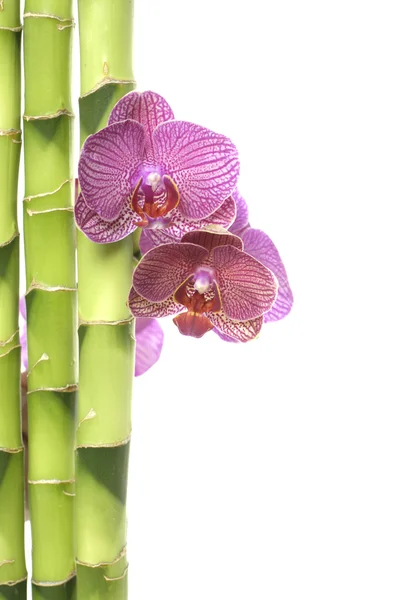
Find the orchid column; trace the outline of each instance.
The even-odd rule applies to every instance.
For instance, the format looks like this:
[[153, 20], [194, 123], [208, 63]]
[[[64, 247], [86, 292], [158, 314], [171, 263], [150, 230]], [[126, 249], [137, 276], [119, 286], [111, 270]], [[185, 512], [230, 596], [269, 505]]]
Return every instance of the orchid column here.
[[29, 478], [29, 496], [33, 549], [33, 599], [47, 598], [67, 600], [74, 596], [75, 554], [73, 530], [75, 405], [77, 386], [77, 299], [75, 267], [75, 234], [73, 212], [74, 185], [71, 152], [72, 135], [71, 74], [72, 0], [26, 0], [24, 22], [25, 112], [25, 186], [24, 217], [26, 263], [28, 347]]
[[26, 599], [26, 572], [24, 548], [24, 456], [21, 436], [20, 385], [20, 347], [18, 325], [19, 287], [19, 235], [17, 219], [17, 201], [18, 173], [21, 144], [20, 117], [21, 95], [20, 49], [21, 33], [19, 0], [10, 0], [4, 3], [0, 1], [0, 55], [1, 59], [0, 84], [0, 600], [11, 598], [22, 600]]
[[[133, 262], [133, 241], [131, 235], [118, 243], [106, 245], [95, 244], [79, 233], [78, 239], [80, 375], [80, 385], [77, 438], [76, 493], [77, 569], [77, 594], [79, 600], [127, 600], [126, 519], [126, 501], [129, 442], [131, 430], [131, 401], [134, 366], [134, 347], [132, 318], [126, 303], [131, 282]], [[106, 126], [109, 114], [115, 103], [134, 86], [132, 70], [132, 42], [133, 0], [114, 0], [110, 6], [109, 0], [79, 0], [79, 20], [81, 75], [80, 121], [82, 143], [91, 134]]]

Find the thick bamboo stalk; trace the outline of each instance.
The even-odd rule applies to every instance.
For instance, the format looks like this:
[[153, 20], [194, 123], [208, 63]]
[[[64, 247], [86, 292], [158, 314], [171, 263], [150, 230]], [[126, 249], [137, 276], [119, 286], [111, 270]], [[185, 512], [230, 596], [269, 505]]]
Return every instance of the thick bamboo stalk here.
[[[126, 301], [131, 283], [134, 250], [132, 236], [112, 245], [95, 245], [78, 232], [80, 383], [77, 440], [76, 489], [77, 568], [77, 595], [79, 600], [126, 600], [128, 596], [127, 584], [126, 533], [126, 499], [129, 447], [131, 428], [131, 403], [134, 356], [133, 322], [126, 306]], [[109, 114], [115, 103], [134, 86], [132, 70], [132, 40], [133, 6], [132, 0], [115, 0], [110, 11], [108, 0], [79, 0], [79, 21], [81, 72], [80, 122], [81, 128], [81, 143], [91, 134], [106, 126]]]
[[28, 362], [29, 497], [32, 531], [33, 599], [68, 600], [75, 597], [74, 492], [74, 442], [77, 381], [77, 298], [75, 266], [75, 234], [73, 212], [73, 194], [71, 76], [72, 0], [26, 0], [24, 20], [25, 112], [25, 186], [24, 219], [27, 293]]
[[18, 176], [21, 142], [20, 120], [21, 114], [21, 64], [20, 51], [21, 33], [19, 0], [0, 1], [0, 53], [1, 59], [0, 82], [0, 599], [26, 600], [26, 573], [24, 543], [24, 455], [21, 434], [20, 383], [20, 349], [18, 325], [19, 285], [19, 236], [17, 218], [17, 200]]

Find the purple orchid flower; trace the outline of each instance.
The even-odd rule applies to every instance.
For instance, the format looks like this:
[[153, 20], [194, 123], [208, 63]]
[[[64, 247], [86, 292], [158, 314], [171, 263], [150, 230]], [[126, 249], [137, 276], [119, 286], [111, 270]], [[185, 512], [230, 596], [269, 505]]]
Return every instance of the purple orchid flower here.
[[[136, 348], [135, 371], [135, 377], [139, 376], [143, 374], [153, 366], [159, 359], [162, 349], [164, 338], [163, 330], [155, 318], [141, 318], [136, 320], [135, 327]], [[22, 349], [21, 357], [23, 369], [28, 370], [27, 339], [26, 314], [26, 307], [25, 298], [21, 297], [19, 306], [22, 319], [20, 331], [20, 338]]]
[[270, 311], [264, 313], [264, 322], [276, 321], [285, 317], [291, 310], [293, 303], [293, 295], [289, 283], [286, 271], [278, 251], [275, 245], [269, 237], [261, 230], [252, 228], [249, 223], [249, 216], [247, 204], [241, 194], [236, 190], [233, 195], [236, 204], [237, 212], [235, 221], [229, 229], [230, 232], [240, 237], [243, 243], [244, 251], [256, 259], [273, 272], [277, 279], [279, 284], [277, 298]]
[[242, 242], [240, 238], [226, 231], [220, 232], [202, 230], [191, 232], [185, 235], [180, 243], [165, 244], [154, 248], [144, 255], [134, 272], [133, 285], [129, 297], [129, 307], [134, 317], [161, 317], [178, 314], [173, 320], [182, 334], [196, 337], [200, 337], [213, 328], [237, 341], [245, 342], [258, 336], [262, 326], [265, 312], [271, 310], [277, 295], [278, 285], [277, 280], [272, 271], [244, 251]]
[[78, 227], [93, 241], [99, 243], [111, 243], [124, 238], [138, 227], [145, 229], [145, 236], [157, 244], [169, 242], [171, 238], [181, 239], [184, 234], [211, 224], [229, 227], [235, 218], [235, 204], [231, 196], [236, 186], [239, 172], [239, 163], [237, 150], [231, 140], [206, 128], [187, 122], [174, 120], [173, 112], [165, 99], [153, 92], [130, 92], [118, 102], [111, 113], [107, 127], [86, 139], [79, 162], [79, 179], [81, 191], [75, 206], [75, 216]]

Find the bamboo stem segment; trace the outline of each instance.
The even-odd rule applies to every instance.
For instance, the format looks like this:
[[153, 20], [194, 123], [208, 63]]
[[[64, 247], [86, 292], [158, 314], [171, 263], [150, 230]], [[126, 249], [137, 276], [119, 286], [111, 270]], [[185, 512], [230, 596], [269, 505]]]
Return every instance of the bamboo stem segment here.
[[[133, 322], [126, 306], [134, 262], [134, 250], [132, 236], [114, 244], [104, 245], [95, 244], [78, 232], [80, 380], [77, 439], [76, 484], [77, 580], [77, 600], [126, 600], [128, 596], [126, 546], [126, 500], [131, 412], [132, 383], [134, 370], [134, 339]], [[114, 0], [111, 11], [107, 0], [79, 0], [79, 21], [81, 76], [80, 121], [81, 144], [91, 134], [106, 126], [109, 114], [116, 102], [134, 87], [132, 67], [133, 0]]]
[[26, 574], [24, 543], [24, 456], [21, 433], [20, 380], [20, 347], [18, 325], [19, 301], [19, 235], [17, 219], [17, 199], [18, 175], [21, 145], [20, 119], [21, 115], [21, 74], [20, 53], [21, 33], [19, 0], [11, 0], [0, 4], [0, 54], [2, 67], [0, 73], [0, 600], [26, 600]]
[[26, 0], [24, 17], [25, 117], [25, 184], [24, 217], [27, 292], [28, 358], [29, 497], [32, 529], [33, 599], [69, 600], [75, 597], [74, 484], [74, 442], [77, 381], [77, 297], [75, 263], [75, 235], [73, 211], [73, 195], [71, 74], [72, 0]]

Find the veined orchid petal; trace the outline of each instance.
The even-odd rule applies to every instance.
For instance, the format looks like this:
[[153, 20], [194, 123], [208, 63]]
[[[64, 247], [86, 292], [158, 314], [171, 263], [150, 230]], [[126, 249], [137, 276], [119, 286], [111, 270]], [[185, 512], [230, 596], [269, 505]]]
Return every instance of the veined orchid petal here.
[[129, 119], [139, 122], [144, 128], [145, 134], [145, 143], [144, 158], [147, 162], [154, 163], [154, 152], [152, 134], [156, 127], [161, 123], [174, 119], [174, 115], [172, 109], [164, 98], [155, 92], [147, 91], [141, 92], [133, 91], [126, 95], [116, 104], [109, 117], [108, 125]]
[[171, 296], [176, 290], [190, 275], [194, 273], [195, 269], [206, 261], [208, 257], [208, 252], [200, 246], [192, 244], [183, 244], [175, 243], [161, 246], [154, 248], [147, 253], [140, 262], [134, 272], [133, 280], [133, 284], [137, 292], [145, 298], [153, 302], [162, 302]]
[[259, 261], [273, 272], [277, 279], [279, 286], [276, 300], [270, 311], [265, 313], [264, 318], [265, 322], [277, 321], [285, 317], [291, 310], [293, 303], [293, 295], [289, 283], [286, 271], [277, 249], [271, 239], [261, 230], [249, 228], [242, 235], [242, 239], [244, 243], [244, 250]]
[[76, 224], [91, 241], [102, 244], [112, 243], [120, 240], [128, 236], [131, 232], [135, 230], [136, 226], [133, 221], [134, 213], [128, 205], [123, 206], [118, 218], [113, 221], [107, 221], [103, 219], [95, 212], [88, 207], [81, 193], [79, 195], [74, 208]]
[[160, 124], [154, 131], [153, 135], [156, 161], [164, 172], [168, 174], [176, 182], [181, 196], [180, 209], [183, 215], [192, 219], [202, 219], [217, 210], [235, 189], [239, 173], [239, 163], [237, 149], [229, 138], [198, 125], [182, 121], [171, 121]]
[[142, 167], [144, 147], [144, 127], [137, 122], [128, 120], [113, 124], [88, 137], [83, 147], [79, 163], [79, 180], [84, 199], [87, 205], [105, 220], [111, 221], [116, 219], [125, 205], [129, 203], [129, 199], [139, 176], [139, 171]]
[[164, 333], [159, 323], [154, 318], [141, 318], [136, 320], [135, 328], [136, 346], [135, 375], [136, 377], [143, 374], [157, 362], [161, 354], [164, 338]]
[[225, 312], [222, 311], [218, 313], [211, 313], [207, 315], [214, 326], [216, 331], [222, 339], [226, 340], [225, 336], [232, 338], [230, 341], [247, 342], [257, 337], [261, 330], [263, 322], [262, 316], [252, 319], [244, 321], [234, 321], [226, 316]]
[[278, 287], [277, 279], [271, 271], [254, 258], [232, 246], [220, 246], [213, 249], [210, 256], [210, 261], [217, 271], [216, 278], [220, 290], [223, 309], [228, 318], [239, 321], [244, 321], [262, 316], [266, 311], [270, 310], [276, 298]]
[[128, 303], [130, 310], [134, 317], [139, 318], [150, 318], [148, 317], [159, 318], [174, 315], [184, 308], [184, 307], [175, 302], [173, 296], [170, 297], [161, 302], [152, 302], [144, 298], [139, 294], [138, 294], [133, 285], [130, 291], [129, 296]]

